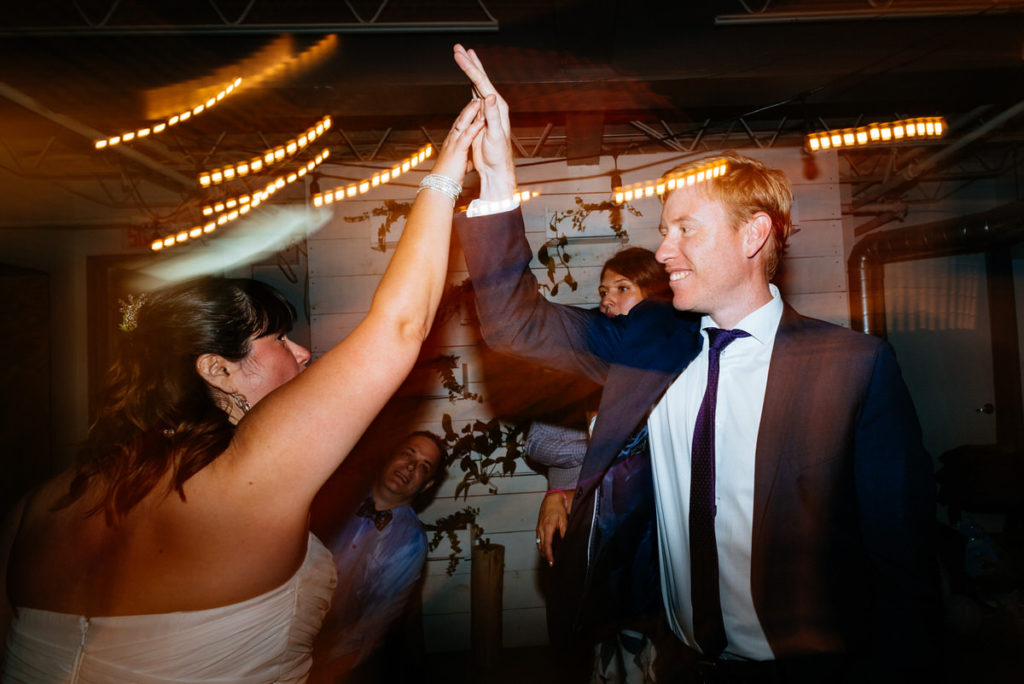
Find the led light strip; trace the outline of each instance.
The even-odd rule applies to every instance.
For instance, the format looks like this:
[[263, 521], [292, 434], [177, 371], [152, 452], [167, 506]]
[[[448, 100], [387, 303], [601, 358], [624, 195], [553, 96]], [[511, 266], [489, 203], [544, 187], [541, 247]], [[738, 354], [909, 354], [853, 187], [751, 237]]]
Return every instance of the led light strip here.
[[948, 130], [944, 117], [924, 117], [885, 123], [876, 123], [855, 128], [837, 129], [806, 135], [806, 147], [813, 152], [830, 149], [836, 149], [863, 146], [871, 144], [888, 143], [920, 138], [939, 138]]
[[212, 232], [221, 226], [237, 219], [258, 206], [276, 192], [300, 178], [327, 159], [330, 151], [325, 148], [317, 157], [295, 171], [287, 174], [282, 174], [270, 182], [260, 191], [230, 199], [222, 203], [203, 207], [203, 215], [207, 216], [218, 212], [217, 218], [201, 225], [166, 236], [151, 243], [151, 250], [158, 251], [165, 249]]
[[432, 155], [432, 145], [426, 145], [417, 152], [404, 160], [389, 170], [383, 171], [367, 179], [331, 190], [312, 195], [313, 206], [319, 207], [333, 202], [352, 198], [360, 194], [364, 194], [372, 188], [385, 184], [397, 178], [402, 174], [407, 172]]
[[164, 121], [151, 127], [146, 127], [122, 133], [120, 135], [94, 141], [95, 148], [100, 149], [141, 138], [161, 133], [169, 127], [173, 126], [203, 112], [218, 103], [240, 86], [242, 79], [237, 77], [233, 82], [205, 102], [170, 117]]
[[615, 202], [620, 204], [629, 201], [663, 194], [681, 187], [688, 186], [711, 180], [725, 174], [727, 170], [727, 161], [723, 159], [717, 159], [705, 164], [698, 166], [654, 180], [645, 181], [624, 187], [618, 187], [613, 190]]
[[198, 178], [199, 183], [204, 188], [240, 177], [244, 177], [250, 173], [257, 173], [263, 169], [292, 156], [298, 153], [327, 131], [331, 125], [331, 116], [324, 116], [319, 122], [294, 139], [288, 141], [284, 144], [267, 150], [260, 156], [212, 171], [202, 173]]
[[279, 176], [266, 185], [263, 191], [257, 191], [251, 194], [244, 194], [201, 207], [202, 216], [209, 216], [233, 209], [249, 203], [259, 195], [272, 187], [276, 187], [283, 180], [286, 185], [302, 177], [321, 163], [329, 156], [329, 150], [325, 148], [317, 157], [300, 167], [293, 173]]

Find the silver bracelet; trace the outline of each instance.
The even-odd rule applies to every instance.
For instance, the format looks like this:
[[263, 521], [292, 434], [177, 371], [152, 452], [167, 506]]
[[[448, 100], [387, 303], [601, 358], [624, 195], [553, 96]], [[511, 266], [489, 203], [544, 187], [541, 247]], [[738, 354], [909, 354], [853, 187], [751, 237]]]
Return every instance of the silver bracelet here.
[[428, 189], [436, 191], [449, 197], [455, 203], [462, 191], [462, 185], [453, 179], [443, 175], [437, 174], [428, 174], [421, 180], [417, 194], [424, 189]]

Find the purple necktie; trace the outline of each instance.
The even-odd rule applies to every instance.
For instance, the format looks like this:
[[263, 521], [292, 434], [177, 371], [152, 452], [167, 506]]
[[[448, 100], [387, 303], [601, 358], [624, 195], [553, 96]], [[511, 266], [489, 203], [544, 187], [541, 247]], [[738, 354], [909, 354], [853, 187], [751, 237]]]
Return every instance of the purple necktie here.
[[698, 413], [692, 441], [689, 522], [691, 565], [691, 597], [693, 609], [694, 636], [705, 657], [715, 658], [727, 644], [720, 603], [718, 558], [714, 523], [716, 511], [715, 500], [715, 419], [719, 373], [720, 352], [735, 339], [750, 336], [742, 330], [727, 330], [708, 328], [709, 347], [707, 387]]

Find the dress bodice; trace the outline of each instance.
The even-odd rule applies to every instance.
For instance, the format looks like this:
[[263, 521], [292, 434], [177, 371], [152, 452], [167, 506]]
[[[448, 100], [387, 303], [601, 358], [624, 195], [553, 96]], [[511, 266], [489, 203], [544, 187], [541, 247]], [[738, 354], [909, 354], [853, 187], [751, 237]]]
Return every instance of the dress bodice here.
[[23, 607], [17, 609], [9, 630], [2, 683], [27, 682], [164, 684], [170, 682], [232, 682], [243, 684], [278, 682], [304, 682], [309, 672], [313, 640], [328, 610], [337, 575], [330, 551], [310, 533], [305, 560], [293, 576], [282, 585], [266, 593], [238, 603], [199, 611], [92, 618]]

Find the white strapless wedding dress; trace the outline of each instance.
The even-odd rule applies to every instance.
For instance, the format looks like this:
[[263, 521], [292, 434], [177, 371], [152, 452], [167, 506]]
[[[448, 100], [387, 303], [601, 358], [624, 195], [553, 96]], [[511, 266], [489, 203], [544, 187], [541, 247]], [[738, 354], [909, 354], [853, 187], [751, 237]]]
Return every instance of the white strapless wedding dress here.
[[292, 578], [274, 590], [240, 603], [204, 610], [171, 613], [92, 618], [21, 607], [17, 609], [9, 630], [2, 677], [3, 684], [19, 682], [162, 684], [173, 682], [257, 684], [306, 681], [311, 661], [312, 644], [328, 609], [337, 574], [330, 551], [310, 533], [305, 560]]

